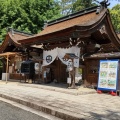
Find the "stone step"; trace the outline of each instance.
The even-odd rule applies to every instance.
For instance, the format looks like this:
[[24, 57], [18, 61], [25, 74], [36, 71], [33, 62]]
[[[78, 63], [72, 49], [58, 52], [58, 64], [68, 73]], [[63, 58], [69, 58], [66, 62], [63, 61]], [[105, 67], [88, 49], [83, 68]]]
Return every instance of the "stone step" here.
[[9, 95], [6, 93], [2, 94], [1, 92], [0, 97], [16, 102], [29, 107], [35, 109], [46, 113], [62, 119], [67, 120], [85, 120], [83, 119], [87, 120], [88, 118], [91, 119], [92, 119], [90, 115], [88, 115], [84, 114], [81, 110], [81, 114], [74, 113], [66, 110], [61, 109], [58, 107], [53, 107], [53, 106], [51, 107], [41, 103], [39, 104], [40, 103], [36, 104], [38, 103], [33, 101], [35, 100], [30, 100], [24, 99], [20, 97], [14, 95], [13, 97], [13, 95]]

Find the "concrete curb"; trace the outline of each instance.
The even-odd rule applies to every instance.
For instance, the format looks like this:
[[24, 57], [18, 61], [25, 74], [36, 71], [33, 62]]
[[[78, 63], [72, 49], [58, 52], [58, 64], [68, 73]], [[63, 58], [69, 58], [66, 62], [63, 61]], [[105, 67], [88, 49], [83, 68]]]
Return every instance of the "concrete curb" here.
[[35, 88], [47, 90], [59, 92], [73, 95], [77, 95], [77, 93], [66, 91], [61, 90], [54, 88], [41, 86], [39, 85], [40, 86], [27, 85], [23, 84], [19, 84], [19, 86], [22, 86]]
[[65, 120], [85, 120], [84, 117], [86, 116], [81, 115], [81, 118], [79, 117], [80, 115], [75, 114], [75, 113], [71, 115], [72, 114], [66, 111], [61, 110], [58, 108], [57, 110], [51, 107], [41, 104], [39, 104], [39, 105], [33, 102], [21, 99], [16, 97], [17, 96], [14, 97], [3, 94], [0, 94], [0, 97], [13, 101], [21, 104], [34, 109], [38, 110], [43, 112], [54, 116]]
[[68, 94], [77, 96], [80, 95], [92, 94], [96, 93], [96, 91], [92, 91], [86, 92], [88, 91], [75, 92], [67, 91], [59, 89], [49, 87], [39, 86], [27, 85], [23, 84], [19, 84], [19, 86], [22, 86], [35, 88], [47, 90], [58, 92]]

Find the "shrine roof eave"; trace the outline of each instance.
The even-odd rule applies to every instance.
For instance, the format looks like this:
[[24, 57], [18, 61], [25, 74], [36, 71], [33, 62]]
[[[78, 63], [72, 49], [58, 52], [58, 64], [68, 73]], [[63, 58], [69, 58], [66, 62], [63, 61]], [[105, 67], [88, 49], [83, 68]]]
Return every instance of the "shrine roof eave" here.
[[9, 31], [11, 32], [8, 32], [10, 38], [12, 43], [15, 44], [15, 45], [20, 47], [21, 45], [22, 44], [18, 42], [19, 40], [29, 38], [27, 37], [35, 36], [33, 34], [27, 33], [21, 31], [15, 30], [11, 30], [14, 32]]
[[76, 25], [62, 30], [50, 33], [44, 35], [36, 36], [26, 39], [21, 40], [17, 41], [19, 42], [23, 45], [31, 45], [45, 43], [59, 41], [57, 40], [61, 41], [66, 39], [67, 41], [71, 36], [72, 38], [72, 33], [75, 32], [80, 32], [80, 36], [78, 36], [82, 38], [86, 37], [90, 37], [92, 35], [90, 34], [96, 31], [99, 26], [99, 25], [102, 21], [104, 19], [105, 15], [103, 17], [96, 22], [92, 24], [88, 25], [89, 24], [84, 25], [86, 24], [82, 25]]
[[[28, 35], [27, 34], [24, 34], [17, 31], [17, 32], [14, 30], [14, 34], [12, 34], [11, 32], [8, 32], [6, 35], [5, 39], [4, 39], [3, 43], [1, 44], [1, 46], [0, 46], [0, 53], [4, 52], [4, 51], [7, 47], [9, 44], [13, 44], [14, 46], [16, 46], [16, 47], [22, 47], [21, 43], [18, 43], [18, 41], [20, 38], [25, 38], [28, 37]], [[16, 38], [18, 38], [16, 39]], [[30, 36], [30, 35], [29, 36]]]
[[[0, 47], [0, 53], [4, 52], [4, 51], [10, 43], [11, 44], [12, 44], [17, 47], [21, 47], [23, 46], [19, 43], [17, 41], [15, 38], [14, 39], [9, 31], [6, 35], [6, 36], [3, 42]], [[15, 34], [14, 35], [15, 37]]]
[[90, 55], [85, 57], [84, 59], [112, 59], [113, 58], [120, 59], [120, 52], [112, 52], [110, 53], [98, 53]]
[[56, 42], [60, 41], [69, 40], [69, 39], [71, 36], [73, 32], [78, 31], [80, 32], [80, 36], [78, 37], [82, 38], [86, 37], [90, 37], [92, 33], [93, 33], [97, 30], [99, 30], [102, 25], [105, 25], [106, 29], [106, 33], [108, 36], [108, 37], [113, 44], [117, 47], [118, 51], [120, 51], [120, 40], [115, 31], [112, 24], [110, 17], [109, 11], [106, 8], [102, 13], [100, 17], [93, 21], [88, 21], [90, 22], [83, 25], [80, 25], [80, 24], [69, 27], [58, 31], [52, 32], [50, 33], [37, 36], [30, 37], [26, 39], [19, 40], [18, 42], [19, 42], [23, 45], [27, 46], [36, 44], [39, 45], [43, 43], [49, 43]]
[[[58, 37], [62, 42], [62, 40], [67, 38], [70, 37], [70, 36], [75, 29], [76, 26], [74, 26], [63, 30], [51, 33], [43, 35], [32, 37], [28, 39], [21, 40], [17, 41], [23, 45], [30, 45], [39, 44], [43, 43], [54, 42], [58, 40]], [[63, 39], [60, 39], [61, 38]]]
[[41, 41], [39, 42], [46, 40], [46, 36], [53, 37], [53, 34], [55, 34], [59, 32], [60, 33], [66, 30], [70, 30], [69, 29], [74, 27], [77, 26], [81, 27], [80, 29], [82, 30], [82, 26], [84, 29], [86, 26], [87, 30], [89, 26], [90, 27], [102, 18], [104, 17], [102, 16], [105, 16], [107, 9], [103, 9], [105, 10], [102, 10], [100, 14], [96, 14], [95, 10], [89, 13], [86, 13], [81, 16], [78, 16], [74, 18], [74, 17], [71, 19], [70, 19], [60, 22], [57, 23], [49, 26], [48, 24], [48, 27], [47, 27], [42, 31], [38, 34], [32, 37], [30, 37], [26, 39], [22, 39], [17, 42], [20, 42], [22, 44], [29, 44], [30, 42], [34, 42], [33, 43], [37, 41], [37, 42]]
[[9, 33], [11, 32], [8, 32], [9, 38], [12, 43], [16, 46], [20, 47], [22, 45]]
[[[0, 47], [0, 53], [4, 52], [4, 51], [7, 47], [8, 46], [10, 41], [11, 41], [9, 34], [7, 32], [7, 34], [4, 41], [3, 42]], [[17, 46], [17, 44], [15, 42], [14, 44]]]

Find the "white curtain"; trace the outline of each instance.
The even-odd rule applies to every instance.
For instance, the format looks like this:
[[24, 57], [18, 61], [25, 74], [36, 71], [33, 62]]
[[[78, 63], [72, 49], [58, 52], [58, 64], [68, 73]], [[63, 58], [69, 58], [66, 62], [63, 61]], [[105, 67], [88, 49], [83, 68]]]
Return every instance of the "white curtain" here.
[[57, 48], [55, 48], [55, 49], [47, 51], [44, 50], [43, 53], [43, 65], [41, 66], [46, 66], [51, 64], [55, 59], [57, 56]]
[[[77, 56], [79, 57], [80, 56], [80, 48], [79, 48], [75, 46], [74, 47], [68, 48], [56, 48], [52, 50], [47, 51], [43, 51], [43, 66], [49, 65], [50, 64], [54, 61], [57, 56], [62, 62], [63, 63], [67, 65], [68, 61], [64, 61], [63, 57], [64, 57], [66, 53], [73, 53]], [[78, 59], [74, 59], [74, 67], [79, 67], [79, 58]]]
[[[58, 48], [58, 56], [61, 61], [65, 64], [67, 65], [68, 63], [68, 61], [64, 61], [62, 58], [64, 57], [66, 53], [73, 53], [77, 56], [79, 57], [80, 56], [80, 48], [79, 48], [75, 46], [76, 47], [66, 48]], [[79, 58], [78, 59], [74, 59], [74, 67], [79, 67]]]

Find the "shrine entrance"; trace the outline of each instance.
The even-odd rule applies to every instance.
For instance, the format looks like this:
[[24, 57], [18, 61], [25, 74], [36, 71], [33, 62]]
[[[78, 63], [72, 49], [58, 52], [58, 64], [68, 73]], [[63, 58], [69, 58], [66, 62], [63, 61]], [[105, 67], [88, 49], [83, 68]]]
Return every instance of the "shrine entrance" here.
[[[48, 80], [48, 78], [47, 74], [49, 73], [50, 76], [51, 74], [51, 80], [49, 82], [53, 81], [57, 83], [58, 82], [67, 83], [67, 77], [69, 77], [69, 72], [67, 71], [68, 59], [67, 59], [63, 57], [67, 54], [65, 53], [71, 53], [72, 56], [73, 54], [77, 56], [81, 55], [80, 54], [80, 48], [76, 47], [77, 46], [73, 46], [69, 48], [59, 48], [57, 47], [51, 50], [44, 50], [43, 53], [43, 67], [45, 67], [44, 72], [44, 76], [45, 80]], [[79, 57], [76, 57], [78, 58], [74, 60], [74, 67], [79, 67]]]
[[54, 62], [47, 66], [46, 67], [46, 68], [50, 68], [51, 72], [52, 76], [51, 74], [52, 77], [51, 82], [54, 81], [52, 82], [59, 83], [67, 83], [67, 78], [69, 75], [66, 69], [67, 69], [67, 65], [63, 64], [59, 59], [55, 59], [57, 60], [54, 60]]

